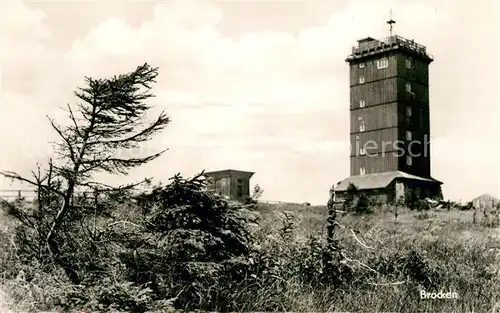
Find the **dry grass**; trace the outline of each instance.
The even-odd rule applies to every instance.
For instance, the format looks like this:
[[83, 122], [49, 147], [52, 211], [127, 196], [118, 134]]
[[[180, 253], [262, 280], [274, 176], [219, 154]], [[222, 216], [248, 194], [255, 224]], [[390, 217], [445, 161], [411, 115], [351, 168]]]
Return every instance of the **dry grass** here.
[[[285, 280], [261, 285], [258, 293], [251, 293], [233, 286], [232, 293], [241, 295], [247, 301], [239, 307], [239, 311], [256, 311], [274, 307], [281, 311], [311, 312], [316, 311], [346, 312], [492, 312], [494, 304], [500, 301], [500, 282], [498, 274], [500, 238], [500, 229], [472, 224], [472, 211], [436, 211], [420, 213], [401, 209], [396, 221], [391, 210], [383, 209], [373, 214], [362, 216], [343, 216], [338, 219], [343, 228], [337, 228], [337, 238], [350, 261], [346, 262], [356, 275], [350, 286], [333, 290], [325, 285], [306, 283], [298, 277], [289, 277]], [[259, 209], [261, 220], [256, 233], [269, 251], [288, 249], [294, 253], [300, 252], [309, 253], [306, 242], [310, 238], [323, 236], [326, 217], [326, 206], [278, 205], [260, 204]], [[0, 290], [0, 312], [7, 312], [7, 305], [14, 312], [39, 311], [41, 307], [45, 308], [56, 302], [71, 286], [59, 282], [57, 278], [37, 273], [29, 273], [29, 268], [16, 267], [8, 270], [24, 270], [24, 276], [20, 274], [16, 280], [1, 280], [4, 295]], [[432, 280], [434, 291], [453, 291], [458, 293], [459, 299], [421, 300], [419, 292], [426, 287], [414, 277], [404, 277], [402, 269], [393, 264], [400, 258], [414, 252], [420, 257], [423, 276]], [[5, 270], [8, 264], [17, 264], [13, 251], [11, 230], [13, 225], [8, 221], [0, 210], [0, 222], [1, 268]], [[291, 212], [289, 239], [281, 239], [280, 230], [285, 219], [282, 212]]]
[[[433, 211], [420, 213], [407, 210], [399, 210], [397, 221], [390, 210], [383, 209], [371, 215], [359, 216], [343, 216], [338, 219], [343, 228], [338, 228], [337, 237], [347, 256], [352, 260], [351, 266], [359, 268], [358, 273], [362, 273], [364, 269], [357, 261], [383, 273], [383, 267], [376, 268], [375, 265], [387, 265], [398, 256], [413, 251], [420, 253], [426, 262], [428, 268], [433, 269], [439, 274], [439, 284], [435, 287], [437, 291], [455, 291], [459, 294], [459, 299], [424, 300], [420, 298], [420, 290], [433, 291], [413, 282], [409, 281], [399, 284], [392, 283], [401, 282], [401, 278], [388, 279], [387, 275], [380, 275], [372, 281], [376, 285], [356, 285], [338, 295], [331, 295], [328, 290], [312, 290], [302, 287], [302, 292], [295, 291], [293, 297], [301, 303], [293, 306], [293, 311], [316, 311], [321, 310], [359, 312], [492, 312], [494, 305], [500, 301], [500, 278], [498, 274], [500, 262], [500, 229], [487, 227], [479, 221], [477, 225], [473, 224], [472, 211]], [[279, 211], [294, 212], [296, 222], [294, 232], [295, 241], [322, 232], [326, 216], [326, 207], [287, 206], [275, 207], [264, 205], [262, 209], [263, 220], [269, 230], [275, 229], [279, 219]], [[316, 301], [310, 301], [314, 294]]]

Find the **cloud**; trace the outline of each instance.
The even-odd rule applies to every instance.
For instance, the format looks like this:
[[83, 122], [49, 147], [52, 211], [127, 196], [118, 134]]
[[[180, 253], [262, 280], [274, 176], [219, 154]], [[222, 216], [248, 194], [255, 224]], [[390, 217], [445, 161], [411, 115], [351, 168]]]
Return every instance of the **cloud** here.
[[53, 32], [45, 23], [46, 16], [42, 10], [38, 9], [28, 9], [24, 3], [20, 1], [11, 0], [1, 3], [1, 14], [0, 25], [1, 33], [0, 37], [1, 43], [0, 62], [2, 73], [2, 91], [14, 92], [35, 95], [39, 98], [43, 98], [53, 91], [47, 79], [47, 75], [51, 73], [57, 64], [57, 55], [50, 47], [50, 42], [52, 38]]
[[[138, 27], [132, 27], [123, 20], [111, 18], [92, 29], [85, 37], [75, 40], [73, 47], [65, 56], [68, 67], [106, 76], [118, 72], [126, 71], [139, 62], [146, 60], [162, 68], [161, 85], [169, 89], [179, 89], [204, 95], [216, 90], [218, 94], [231, 100], [244, 96], [248, 102], [295, 102], [290, 105], [303, 107], [304, 99], [325, 99], [319, 91], [328, 92], [328, 88], [344, 88], [346, 77], [340, 77], [340, 73], [346, 73], [346, 67], [343, 61], [354, 38], [362, 37], [374, 31], [372, 25], [380, 25], [381, 18], [385, 13], [382, 6], [355, 1], [343, 11], [333, 15], [326, 25], [310, 28], [295, 34], [269, 31], [244, 34], [238, 38], [223, 37], [217, 30], [217, 25], [223, 17], [223, 13], [217, 6], [202, 2], [192, 3], [175, 2], [155, 6], [153, 17]], [[412, 17], [409, 22], [416, 21], [424, 15], [429, 19], [438, 16], [429, 5], [415, 5], [411, 7]], [[423, 33], [429, 28], [424, 25], [416, 33]], [[405, 8], [401, 15], [409, 14]], [[333, 102], [331, 106], [342, 105]]]
[[[22, 165], [23, 161], [29, 159], [33, 161], [41, 155], [46, 156], [47, 149], [41, 146], [34, 130], [38, 128], [38, 134], [49, 136], [48, 128], [44, 120], [44, 114], [48, 112], [37, 109], [47, 105], [49, 90], [42, 87], [46, 82], [46, 76], [50, 71], [55, 59], [55, 54], [48, 48], [47, 43], [51, 38], [52, 32], [44, 23], [45, 15], [43, 11], [38, 9], [28, 9], [22, 1], [3, 1], [0, 5], [0, 67], [1, 71], [0, 114], [0, 168], [5, 169], [4, 165]], [[29, 122], [23, 124], [23, 120]]]
[[[487, 139], [483, 139], [479, 138], [473, 139], [449, 137], [443, 137], [432, 140], [431, 145], [431, 156], [433, 159], [433, 175], [436, 179], [444, 181], [443, 189], [446, 194], [454, 195], [455, 198], [468, 201], [474, 197], [484, 193], [488, 193], [499, 196], [500, 184], [498, 175], [500, 170], [500, 166], [498, 162], [499, 145]], [[450, 177], [455, 177], [455, 182], [446, 179]]]

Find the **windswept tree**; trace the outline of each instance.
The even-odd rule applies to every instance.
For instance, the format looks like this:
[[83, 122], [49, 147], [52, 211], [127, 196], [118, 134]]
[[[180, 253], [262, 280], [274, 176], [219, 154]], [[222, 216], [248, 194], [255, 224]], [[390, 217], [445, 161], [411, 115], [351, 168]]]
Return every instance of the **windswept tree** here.
[[[72, 282], [79, 283], [80, 279], [70, 257], [64, 257], [72, 250], [79, 250], [68, 243], [68, 229], [70, 221], [85, 220], [85, 214], [99, 214], [97, 206], [93, 205], [90, 213], [86, 211], [86, 205], [80, 205], [74, 201], [75, 191], [79, 189], [88, 189], [101, 192], [122, 191], [128, 190], [145, 181], [116, 187], [106, 185], [95, 181], [95, 173], [105, 173], [126, 175], [130, 169], [138, 167], [159, 157], [165, 150], [144, 156], [130, 157], [130, 149], [138, 149], [169, 124], [170, 118], [162, 111], [155, 119], [148, 119], [147, 114], [152, 107], [147, 101], [155, 95], [150, 92], [158, 74], [158, 69], [145, 63], [129, 73], [104, 79], [85, 78], [86, 86], [78, 89], [74, 94], [78, 99], [77, 104], [66, 106], [70, 124], [62, 126], [48, 116], [49, 122], [60, 139], [54, 143], [55, 153], [54, 162], [50, 161], [45, 174], [40, 169], [33, 173], [34, 178], [24, 177], [12, 171], [0, 172], [6, 177], [33, 185], [38, 193], [37, 207], [29, 210], [18, 206], [10, 205], [10, 213], [19, 220], [24, 227], [23, 234], [32, 234], [31, 243], [30, 250], [42, 261], [48, 257], [62, 267]], [[98, 236], [95, 229], [89, 232], [89, 236]]]

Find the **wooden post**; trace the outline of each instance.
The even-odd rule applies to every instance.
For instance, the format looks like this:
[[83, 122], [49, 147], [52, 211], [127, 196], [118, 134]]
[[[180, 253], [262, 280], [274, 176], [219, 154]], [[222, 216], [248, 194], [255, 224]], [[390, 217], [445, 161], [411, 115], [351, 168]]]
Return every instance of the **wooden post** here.
[[[483, 216], [482, 223], [484, 226], [489, 226], [490, 223], [488, 222], [490, 221], [488, 212], [486, 203], [482, 207], [483, 212]], [[485, 203], [484, 201], [483, 203]]]
[[98, 202], [98, 195], [99, 197], [98, 191], [96, 188], [94, 191], [94, 204], [95, 208], [97, 208]]
[[341, 253], [339, 248], [334, 238], [334, 233], [336, 225], [336, 218], [337, 216], [335, 206], [335, 200], [333, 189], [333, 187], [330, 191], [330, 198], [327, 204], [328, 211], [327, 224], [327, 248], [323, 255], [324, 273], [328, 279], [338, 279], [338, 272], [340, 269], [340, 261]]
[[18, 190], [18, 198], [21, 199], [22, 195], [22, 194], [21, 190]]

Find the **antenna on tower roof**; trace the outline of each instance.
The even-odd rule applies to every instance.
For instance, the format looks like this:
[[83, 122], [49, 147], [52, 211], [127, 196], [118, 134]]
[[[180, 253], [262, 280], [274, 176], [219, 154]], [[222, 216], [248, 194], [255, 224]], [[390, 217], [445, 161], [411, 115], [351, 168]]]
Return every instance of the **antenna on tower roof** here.
[[387, 24], [389, 24], [390, 28], [389, 31], [390, 29], [390, 36], [392, 37], [393, 24], [397, 23], [392, 19], [392, 8], [390, 11], [389, 21], [388, 19]]

